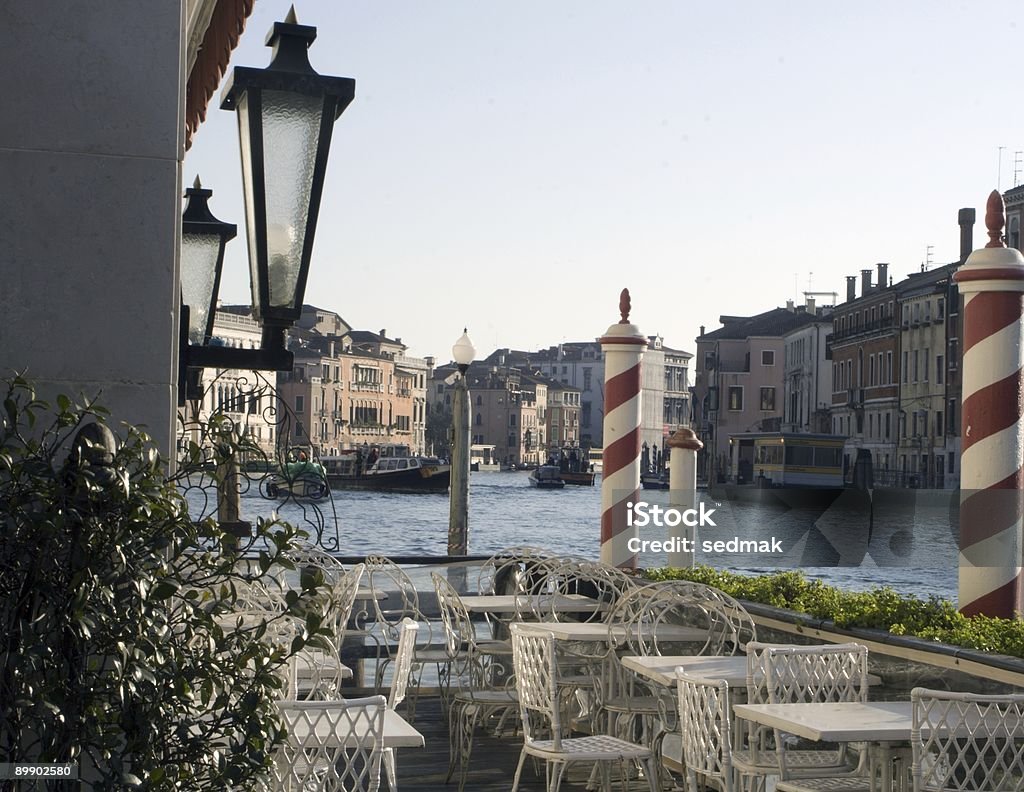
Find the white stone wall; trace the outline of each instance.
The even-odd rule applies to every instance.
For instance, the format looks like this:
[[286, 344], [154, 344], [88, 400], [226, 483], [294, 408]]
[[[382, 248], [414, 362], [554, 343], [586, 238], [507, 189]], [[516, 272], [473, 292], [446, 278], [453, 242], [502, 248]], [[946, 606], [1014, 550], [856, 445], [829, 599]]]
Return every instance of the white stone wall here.
[[32, 3], [5, 3], [0, 38], [5, 67], [1, 69], [0, 168], [8, 187], [0, 196], [0, 269], [4, 275], [0, 292], [0, 371], [25, 370], [46, 397], [61, 392], [97, 395], [113, 413], [113, 420], [145, 424], [163, 452], [171, 454], [176, 405], [177, 321], [179, 298], [177, 252], [180, 226], [181, 164], [183, 157], [183, 9], [181, 0], [136, 0], [130, 3], [70, 3], [40, 0]]

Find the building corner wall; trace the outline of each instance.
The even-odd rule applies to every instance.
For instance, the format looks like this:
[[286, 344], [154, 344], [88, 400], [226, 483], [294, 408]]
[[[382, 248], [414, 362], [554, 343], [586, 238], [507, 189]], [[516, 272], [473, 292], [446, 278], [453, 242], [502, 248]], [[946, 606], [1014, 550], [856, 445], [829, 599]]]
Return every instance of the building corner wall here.
[[0, 235], [5, 241], [0, 259], [3, 286], [0, 290], [0, 372], [25, 371], [44, 398], [58, 394], [96, 396], [111, 412], [114, 431], [121, 421], [145, 425], [163, 455], [171, 456], [175, 426], [178, 304], [178, 261], [184, 98], [184, 0], [137, 0], [131, 3], [72, 4], [43, 0], [9, 7], [0, 34], [6, 66], [0, 73], [5, 108], [0, 117], [0, 168], [11, 188], [0, 194]]

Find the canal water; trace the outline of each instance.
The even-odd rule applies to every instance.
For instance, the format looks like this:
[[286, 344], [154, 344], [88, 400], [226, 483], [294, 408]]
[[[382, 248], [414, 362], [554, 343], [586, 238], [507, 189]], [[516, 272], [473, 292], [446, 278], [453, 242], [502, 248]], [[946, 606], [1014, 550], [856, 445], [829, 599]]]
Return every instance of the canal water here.
[[[865, 493], [844, 492], [832, 504], [752, 503], [700, 492], [710, 524], [698, 529], [696, 561], [740, 573], [795, 569], [850, 591], [888, 585], [903, 593], [957, 598], [957, 493], [922, 490], [877, 490], [870, 504]], [[472, 473], [470, 478], [469, 553], [487, 554], [509, 546], [539, 546], [558, 553], [595, 557], [599, 556], [600, 486], [542, 490], [529, 487], [527, 472]], [[316, 501], [330, 532], [336, 518], [341, 554], [445, 555], [450, 503], [446, 494], [404, 494], [340, 490], [332, 493], [332, 501]], [[302, 523], [302, 506], [265, 499], [254, 489], [242, 497], [243, 518], [253, 519], [279, 508], [281, 517]], [[650, 517], [653, 505], [668, 506], [668, 491], [643, 490], [641, 496]], [[652, 520], [636, 531], [640, 540], [657, 541], [665, 539], [667, 528], [654, 526]], [[640, 565], [647, 568], [667, 565], [665, 552], [641, 552]], [[754, 541], [764, 543], [752, 551]]]

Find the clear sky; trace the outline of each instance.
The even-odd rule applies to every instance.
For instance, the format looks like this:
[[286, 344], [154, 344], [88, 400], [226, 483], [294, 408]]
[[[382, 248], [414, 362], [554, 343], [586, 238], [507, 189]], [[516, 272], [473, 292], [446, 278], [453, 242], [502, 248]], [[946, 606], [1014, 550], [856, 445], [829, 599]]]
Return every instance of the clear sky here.
[[[782, 304], [804, 290], [845, 292], [845, 276], [887, 261], [896, 280], [920, 268], [930, 244], [935, 264], [958, 258], [958, 208], [977, 207], [976, 248], [984, 243], [983, 206], [990, 190], [1024, 181], [1014, 153], [1024, 149], [1024, 105], [1016, 95], [1021, 6], [1016, 2], [879, 2], [626, 0], [357, 0], [302, 0], [295, 5], [300, 23], [319, 27], [309, 58], [319, 73], [356, 78], [356, 99], [336, 124], [306, 301], [337, 312], [354, 327], [400, 336], [414, 355], [433, 355], [445, 361], [465, 325], [482, 356], [499, 347], [530, 349], [596, 337], [618, 318], [616, 301], [623, 286], [633, 293], [633, 319], [646, 334], [661, 333], [669, 346], [692, 351], [699, 326], [716, 327], [718, 315], [756, 313]], [[239, 224], [239, 237], [229, 244], [221, 296], [231, 302], [249, 302], [236, 119], [219, 108], [219, 91], [185, 161], [186, 184], [199, 172], [216, 216]], [[265, 32], [289, 10], [287, 0], [258, 0], [231, 65], [266, 66]]]

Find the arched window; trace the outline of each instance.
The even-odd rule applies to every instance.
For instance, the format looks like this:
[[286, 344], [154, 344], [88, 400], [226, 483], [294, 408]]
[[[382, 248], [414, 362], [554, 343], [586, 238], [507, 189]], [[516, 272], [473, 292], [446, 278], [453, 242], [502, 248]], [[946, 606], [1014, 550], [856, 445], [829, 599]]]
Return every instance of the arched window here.
[[478, 427], [482, 425], [482, 413], [477, 412], [476, 416], [475, 423]]
[[478, 406], [482, 406], [482, 396], [478, 395], [476, 398], [476, 405]]

